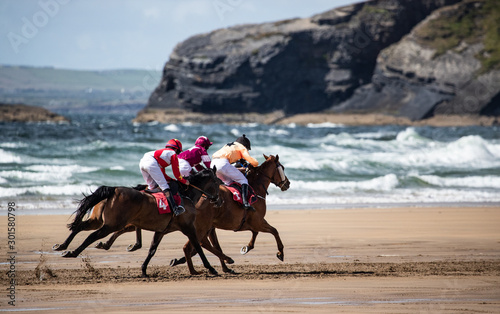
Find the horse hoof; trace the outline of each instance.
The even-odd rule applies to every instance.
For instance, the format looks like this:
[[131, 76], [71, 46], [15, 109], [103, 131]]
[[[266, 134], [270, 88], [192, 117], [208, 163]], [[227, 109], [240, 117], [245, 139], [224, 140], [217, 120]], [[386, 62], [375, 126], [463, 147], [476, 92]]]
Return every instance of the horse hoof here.
[[61, 256], [65, 258], [72, 258], [76, 257], [74, 253], [70, 251], [67, 251], [63, 252]]
[[56, 251], [60, 251], [66, 249], [61, 245], [59, 244], [55, 244], [52, 248], [52, 250]]
[[212, 267], [210, 269], [209, 267], [209, 272], [213, 275], [219, 275], [217, 271]]
[[234, 275], [238, 274], [233, 270], [228, 268], [227, 268], [223, 270], [225, 271], [223, 272]]
[[103, 249], [107, 250], [110, 248], [106, 248], [106, 247], [103, 242], [100, 242], [96, 244], [95, 248], [99, 249]]
[[130, 245], [127, 247], [127, 251], [129, 252], [132, 252], [137, 250], [141, 248], [143, 246], [136, 244], [132, 244], [134, 245]]
[[172, 267], [173, 267], [179, 264], [179, 262], [178, 264], [179, 260], [175, 258], [171, 260], [170, 265]]
[[277, 253], [277, 257], [280, 261], [284, 261], [284, 254], [280, 252]]
[[241, 248], [240, 252], [243, 256], [244, 255], [250, 250], [248, 246], [245, 246]]
[[147, 273], [142, 273], [141, 277], [144, 278], [149, 278], [149, 275], [145, 274]]
[[231, 258], [230, 258], [226, 260], [226, 263], [229, 264], [234, 264], [234, 260]]

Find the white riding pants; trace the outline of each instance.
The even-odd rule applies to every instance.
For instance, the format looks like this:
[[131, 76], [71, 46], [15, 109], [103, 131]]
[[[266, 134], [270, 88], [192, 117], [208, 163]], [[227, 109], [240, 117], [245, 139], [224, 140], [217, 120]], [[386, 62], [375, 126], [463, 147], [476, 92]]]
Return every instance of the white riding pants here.
[[216, 175], [227, 185], [229, 185], [233, 182], [236, 182], [240, 184], [248, 184], [248, 180], [238, 169], [231, 165], [227, 159], [221, 158], [212, 159], [211, 166], [212, 169], [215, 165], [217, 169]]
[[159, 186], [162, 191], [169, 188], [169, 186], [161, 170], [160, 166], [154, 157], [149, 155], [145, 155], [140, 161], [139, 166], [144, 179], [148, 185], [149, 189], [153, 189]]

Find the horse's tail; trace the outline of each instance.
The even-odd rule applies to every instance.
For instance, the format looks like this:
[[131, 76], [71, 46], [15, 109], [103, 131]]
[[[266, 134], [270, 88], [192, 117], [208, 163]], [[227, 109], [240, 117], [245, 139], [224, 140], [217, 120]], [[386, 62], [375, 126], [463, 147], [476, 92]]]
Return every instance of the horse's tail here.
[[75, 212], [76, 215], [74, 220], [72, 223], [68, 224], [68, 228], [72, 231], [74, 230], [81, 224], [84, 217], [93, 207], [103, 200], [107, 199], [111, 197], [115, 194], [115, 187], [105, 186], [101, 186], [91, 194], [85, 197], [80, 201], [78, 209]]

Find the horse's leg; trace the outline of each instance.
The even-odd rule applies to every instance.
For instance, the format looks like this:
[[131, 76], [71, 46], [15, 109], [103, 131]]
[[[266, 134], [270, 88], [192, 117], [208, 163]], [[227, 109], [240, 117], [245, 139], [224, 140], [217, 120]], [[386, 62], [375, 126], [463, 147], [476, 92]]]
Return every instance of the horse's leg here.
[[102, 224], [102, 221], [91, 219], [90, 219], [81, 223], [77, 229], [73, 230], [66, 240], [61, 244], [55, 244], [52, 248], [53, 250], [58, 251], [66, 250], [69, 245], [76, 235], [81, 231], [94, 230], [98, 229]]
[[200, 273], [195, 270], [193, 265], [192, 258], [196, 253], [193, 246], [192, 246], [190, 241], [188, 241], [183, 248], [184, 254], [185, 255], [184, 259], [186, 262], [191, 275], [199, 275]]
[[136, 228], [136, 243], [127, 247], [127, 251], [132, 252], [138, 250], [138, 249], [142, 248], [142, 233], [140, 228]]
[[[180, 258], [179, 259], [175, 258], [171, 260], [170, 265], [172, 267], [177, 265], [186, 263], [186, 257], [184, 256]], [[196, 253], [196, 251], [192, 247], [191, 257], [195, 255]], [[184, 247], [186, 247], [190, 242], [189, 240], [185, 245]]]
[[[228, 272], [235, 273], [225, 265], [225, 262], [231, 264], [235, 263], [233, 259], [223, 253], [215, 235], [215, 239], [217, 246], [211, 244], [206, 235], [201, 241], [201, 246], [219, 258], [224, 272]], [[197, 252], [189, 240], [184, 246], [184, 250], [185, 256], [181, 258], [177, 259], [177, 258], [171, 260], [170, 266], [174, 266], [188, 262], [187, 263], [192, 275], [199, 274], [199, 273], [195, 271], [192, 265], [191, 257], [197, 254]]]
[[284, 259], [284, 253], [283, 251], [284, 247], [279, 235], [278, 231], [272, 226], [271, 226], [264, 218], [260, 227], [260, 231], [273, 234], [276, 240], [277, 245], [278, 249], [277, 258], [281, 260], [282, 262]]
[[157, 248], [161, 241], [164, 235], [164, 233], [159, 232], [155, 232], [152, 240], [148, 255], [141, 268], [142, 270], [142, 277], [148, 277], [147, 272], [146, 274], [147, 267], [151, 259], [154, 255], [156, 252]]
[[[216, 250], [218, 250], [223, 257], [219, 256], [220, 263], [222, 268], [225, 273], [229, 273], [233, 274], [237, 273], [232, 270], [232, 269], [228, 268], [225, 262], [229, 264], [233, 264], [234, 260], [228, 256], [224, 255], [220, 246], [217, 236], [215, 232], [215, 228], [213, 228], [210, 232], [208, 236], [209, 236], [211, 244], [209, 243]], [[205, 238], [205, 240], [209, 240], [207, 239]], [[202, 244], [203, 246], [203, 241]]]
[[129, 232], [131, 232], [135, 230], [135, 226], [132, 226], [132, 225], [114, 233], [113, 234], [105, 243], [101, 242], [98, 243], [95, 247], [95, 248], [109, 250], [109, 249], [113, 244], [118, 237], [124, 233]]
[[[199, 255], [202, 260], [204, 267], [208, 269], [209, 270], [211, 274], [217, 275], [218, 274], [216, 270], [211, 266], [206, 257], [201, 247], [198, 239], [196, 235], [196, 232], [194, 226], [187, 226], [187, 228], [185, 228], [181, 229], [181, 232], [187, 236], [191, 243], [194, 247], [196, 251]], [[189, 258], [187, 255], [186, 257], [187, 261]]]
[[248, 245], [241, 248], [240, 252], [241, 254], [245, 254], [247, 253], [254, 248], [255, 241], [258, 234], [258, 232], [256, 231], [252, 231], [252, 237]]
[[100, 228], [89, 235], [85, 240], [76, 250], [64, 252], [62, 256], [65, 257], [76, 257], [86, 248], [91, 244], [96, 241], [105, 237], [114, 231], [107, 225], [105, 225]]

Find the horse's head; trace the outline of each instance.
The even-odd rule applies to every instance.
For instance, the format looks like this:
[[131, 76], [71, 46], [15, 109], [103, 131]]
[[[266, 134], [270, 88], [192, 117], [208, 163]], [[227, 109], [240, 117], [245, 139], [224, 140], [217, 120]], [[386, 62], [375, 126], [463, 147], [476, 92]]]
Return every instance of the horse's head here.
[[188, 178], [190, 182], [190, 188], [195, 189], [204, 194], [205, 194], [208, 199], [213, 202], [218, 202], [219, 198], [219, 189], [220, 181], [215, 174], [217, 169], [215, 167], [212, 169], [205, 169], [201, 171], [196, 173]]
[[290, 185], [290, 181], [286, 176], [284, 172], [284, 167], [279, 161], [279, 155], [274, 156], [272, 155], [268, 156], [264, 155], [265, 160], [257, 169], [257, 173], [261, 173], [269, 179], [274, 184], [278, 187], [283, 191], [289, 190]]

